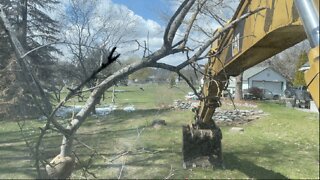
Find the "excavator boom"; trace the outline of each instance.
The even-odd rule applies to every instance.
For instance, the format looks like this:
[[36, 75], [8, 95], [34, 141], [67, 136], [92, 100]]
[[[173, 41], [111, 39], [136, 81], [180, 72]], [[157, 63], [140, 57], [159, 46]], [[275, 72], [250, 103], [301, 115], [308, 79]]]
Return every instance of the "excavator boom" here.
[[[262, 7], [266, 8], [254, 14], [236, 24], [232, 29], [222, 35], [217, 41], [213, 43], [212, 48], [209, 55], [213, 55], [209, 60], [205, 70], [204, 84], [202, 89], [203, 99], [200, 103], [200, 106], [196, 113], [196, 123], [183, 128], [184, 145], [183, 143], [184, 163], [193, 165], [195, 160], [202, 156], [207, 156], [211, 153], [210, 159], [217, 156], [218, 162], [222, 163], [221, 146], [221, 132], [212, 119], [213, 114], [216, 108], [220, 106], [220, 97], [222, 92], [226, 87], [227, 82], [230, 76], [236, 76], [251, 67], [298, 43], [308, 38], [313, 49], [309, 53], [310, 70], [306, 72], [306, 81], [309, 86], [310, 91], [314, 100], [319, 108], [319, 39], [319, 0], [242, 0], [239, 5], [231, 21], [238, 19], [244, 14]], [[200, 137], [194, 135], [200, 133]], [[198, 146], [201, 150], [197, 151]], [[207, 147], [206, 151], [203, 147]], [[190, 148], [195, 152], [194, 154]]]

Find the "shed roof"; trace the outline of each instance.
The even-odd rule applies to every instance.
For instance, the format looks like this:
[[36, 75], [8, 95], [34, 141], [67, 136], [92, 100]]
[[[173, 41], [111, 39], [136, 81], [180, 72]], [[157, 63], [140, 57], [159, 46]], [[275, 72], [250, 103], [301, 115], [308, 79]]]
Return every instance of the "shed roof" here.
[[243, 76], [243, 80], [248, 80], [248, 79], [256, 74], [257, 74], [262, 71], [270, 67], [253, 67], [251, 68], [250, 68], [245, 71], [244, 70]]

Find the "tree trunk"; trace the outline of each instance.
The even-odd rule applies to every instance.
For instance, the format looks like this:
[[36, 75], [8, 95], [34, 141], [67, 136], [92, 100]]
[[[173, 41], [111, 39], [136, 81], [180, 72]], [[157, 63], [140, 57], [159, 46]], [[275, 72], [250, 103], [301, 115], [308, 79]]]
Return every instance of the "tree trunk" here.
[[27, 25], [28, 9], [28, 5], [27, 7], [28, 2], [27, 0], [23, 0], [22, 2], [21, 0], [21, 6], [20, 4], [22, 20], [19, 24], [18, 30], [19, 34], [18, 33], [18, 38], [23, 47], [23, 48], [27, 49]]
[[236, 83], [235, 92], [235, 96], [234, 100], [237, 101], [239, 101], [243, 99], [242, 85], [243, 79], [243, 73], [242, 73], [236, 77]]
[[115, 86], [113, 86], [112, 95], [112, 103], [115, 104]]
[[68, 178], [72, 174], [75, 164], [75, 160], [73, 156], [71, 156], [72, 152], [73, 135], [69, 136], [64, 135], [63, 138], [60, 154], [55, 157], [50, 163], [50, 164], [46, 165], [46, 171], [49, 177], [53, 179], [64, 179]]
[[74, 118], [71, 122], [67, 129], [70, 131], [69, 133], [64, 135], [63, 138], [61, 147], [60, 154], [55, 157], [50, 163], [51, 164], [46, 166], [46, 170], [50, 178], [57, 179], [64, 179], [70, 176], [73, 170], [75, 163], [72, 153], [73, 143], [75, 133], [96, 105], [100, 100], [103, 93], [109, 88], [115, 84], [113, 83], [119, 80], [140, 69], [147, 67], [148, 64], [144, 62], [139, 62], [128, 66], [122, 69], [101, 82], [97, 88], [91, 92], [90, 96], [87, 100], [84, 106], [81, 110]]

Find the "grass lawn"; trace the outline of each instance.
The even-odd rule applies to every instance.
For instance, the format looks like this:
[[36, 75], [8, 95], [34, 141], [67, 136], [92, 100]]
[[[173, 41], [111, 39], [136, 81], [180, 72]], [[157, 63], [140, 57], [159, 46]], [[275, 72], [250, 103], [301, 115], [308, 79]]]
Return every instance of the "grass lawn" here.
[[[162, 107], [171, 104], [176, 99], [184, 99], [184, 96], [192, 89], [188, 89], [187, 85], [184, 84], [171, 88], [170, 89], [168, 84], [160, 84], [162, 85], [154, 84], [144, 84], [146, 85], [141, 85], [121, 86], [115, 87], [116, 92], [115, 95], [116, 95], [115, 102], [118, 107], [123, 107], [133, 105], [137, 108], [142, 109], [150, 109]], [[97, 106], [102, 106], [111, 103], [112, 89], [109, 89], [105, 94], [105, 99]], [[86, 102], [78, 102], [78, 98], [74, 98], [66, 104], [69, 105], [82, 105]], [[89, 96], [89, 92], [83, 94], [85, 100]], [[62, 94], [62, 97], [66, 95], [65, 90]]]
[[[184, 99], [184, 95], [189, 91], [186, 87], [172, 88], [162, 85], [145, 85], [141, 91], [140, 86], [122, 87], [117, 88], [128, 92], [117, 93], [118, 97], [116, 101], [118, 107], [134, 105], [137, 111], [129, 112], [117, 110], [106, 116], [97, 118], [90, 117], [79, 130], [74, 150], [80, 160], [77, 165], [72, 178], [83, 178], [83, 167], [90, 167], [89, 171], [93, 173], [99, 178], [117, 178], [121, 172], [121, 178], [148, 178], [162, 179], [166, 177], [183, 179], [224, 178], [252, 178], [299, 179], [303, 178], [310, 179], [319, 179], [319, 114], [299, 111], [270, 103], [258, 103], [258, 108], [263, 110], [266, 114], [259, 119], [239, 126], [244, 127], [244, 133], [238, 134], [229, 132], [230, 126], [222, 126], [223, 136], [223, 152], [225, 169], [209, 169], [195, 168], [186, 170], [182, 168], [182, 130], [181, 126], [192, 121], [193, 113], [188, 110], [167, 110], [159, 108], [169, 105], [176, 99]], [[15, 122], [0, 121], [0, 179], [7, 178], [35, 178], [35, 172], [29, 151], [20, 135], [19, 128]], [[59, 151], [60, 136], [52, 132], [45, 137], [44, 152], [43, 156], [49, 159], [55, 156]], [[41, 123], [37, 120], [27, 120], [23, 132], [31, 144], [38, 133]], [[166, 119], [167, 125], [160, 128], [154, 128], [149, 125], [155, 119]], [[98, 153], [85, 147], [85, 145], [95, 149]], [[111, 99], [107, 99], [102, 104], [110, 103]], [[94, 178], [88, 174], [87, 178]]]

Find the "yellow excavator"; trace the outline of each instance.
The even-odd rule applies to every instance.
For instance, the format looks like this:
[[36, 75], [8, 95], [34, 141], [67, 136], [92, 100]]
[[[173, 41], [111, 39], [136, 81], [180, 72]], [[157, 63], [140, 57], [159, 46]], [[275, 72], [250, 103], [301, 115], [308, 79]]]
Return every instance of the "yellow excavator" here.
[[238, 19], [244, 14], [257, 9], [263, 7], [264, 9], [252, 15], [236, 24], [232, 29], [225, 33], [213, 44], [209, 54], [215, 54], [208, 61], [205, 69], [204, 84], [202, 88], [202, 99], [196, 113], [194, 123], [183, 127], [183, 147], [182, 147], [184, 166], [187, 168], [197, 166], [220, 166], [223, 164], [221, 143], [222, 135], [220, 128], [215, 123], [212, 119], [215, 109], [221, 105], [220, 99], [222, 92], [226, 87], [229, 77], [238, 75], [247, 69], [300, 42], [308, 38], [311, 48], [308, 54], [310, 69], [305, 72], [305, 77], [306, 83], [313, 99], [319, 110], [319, 0], [242, 0], [239, 5], [231, 21]]

